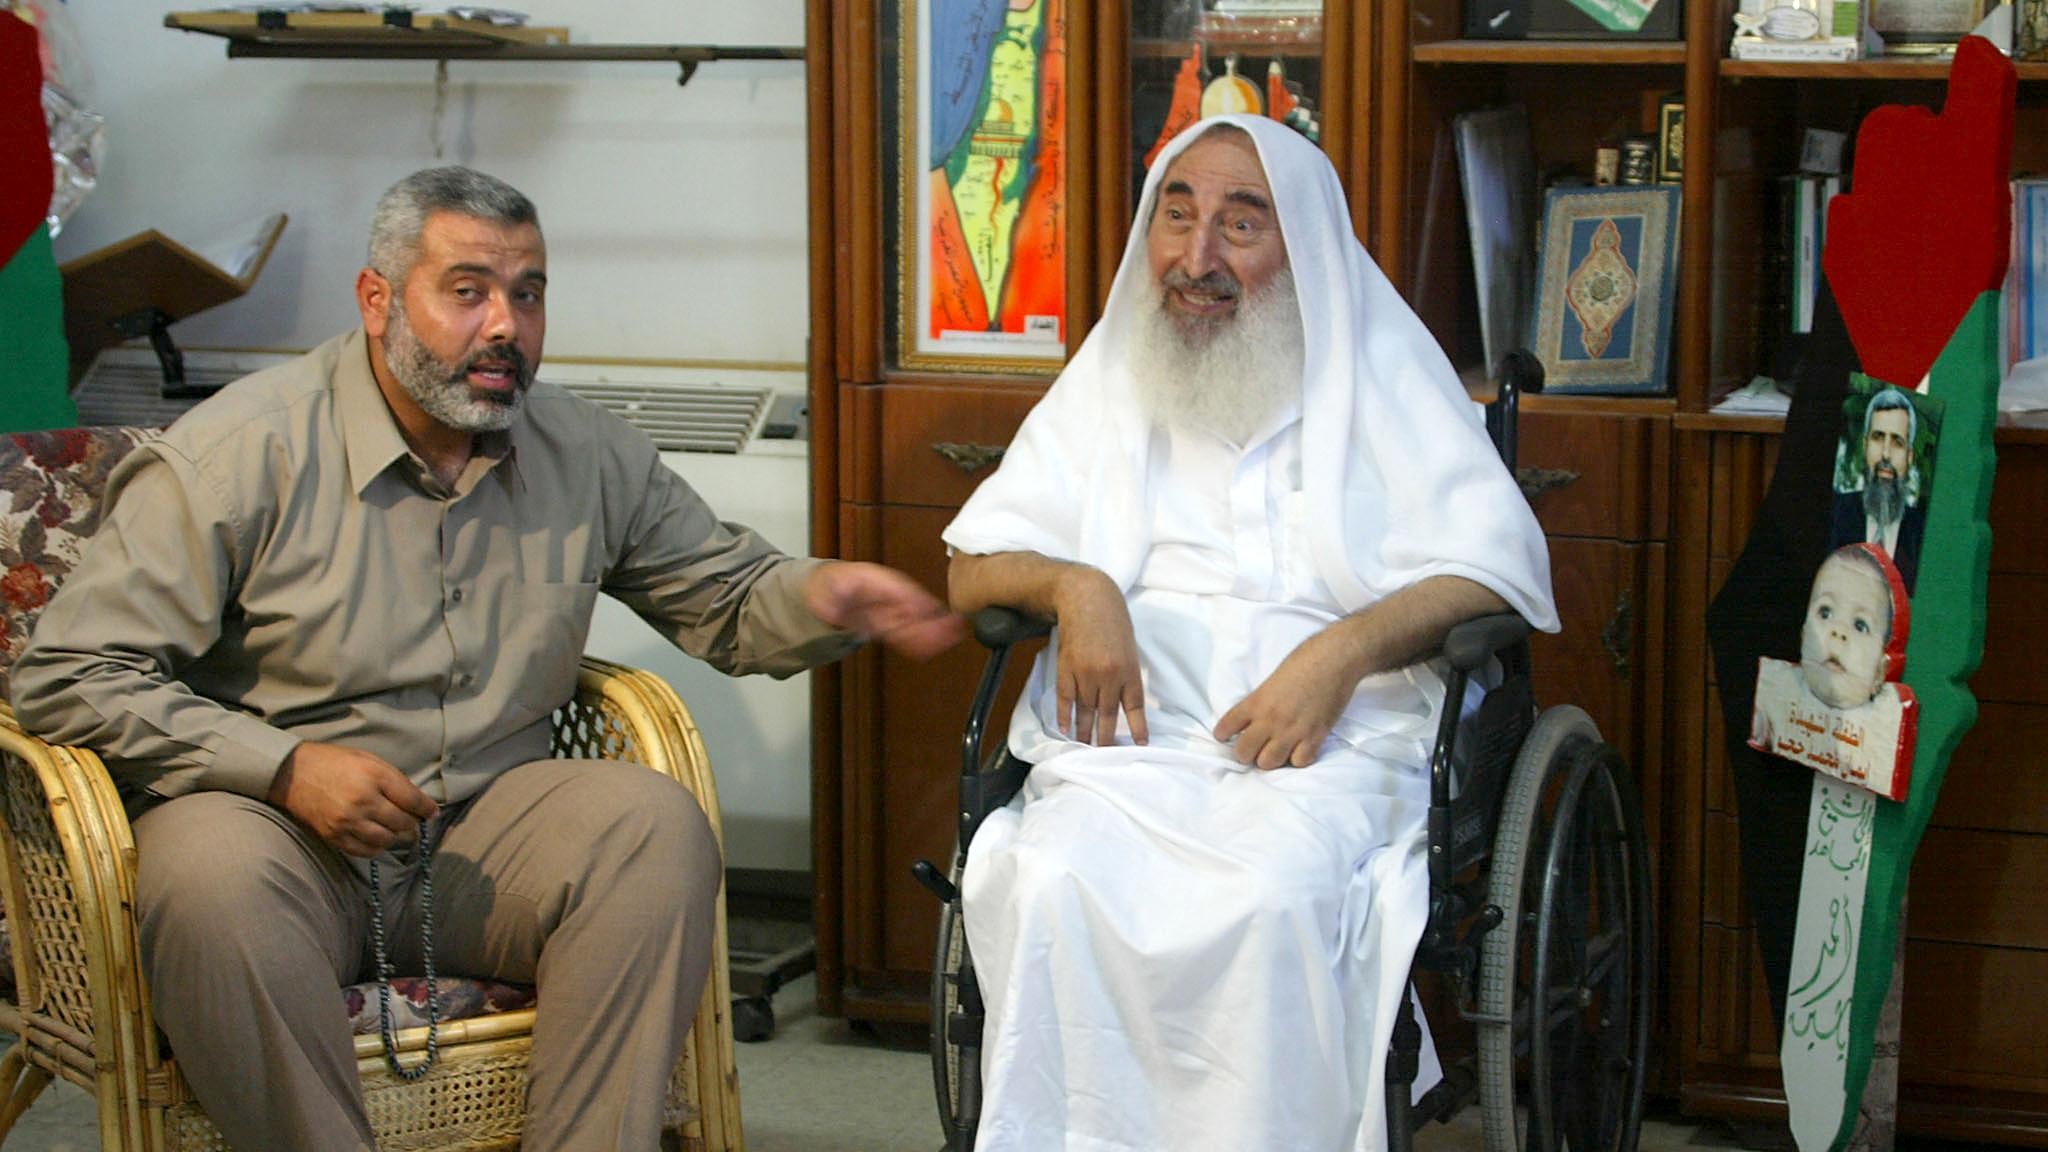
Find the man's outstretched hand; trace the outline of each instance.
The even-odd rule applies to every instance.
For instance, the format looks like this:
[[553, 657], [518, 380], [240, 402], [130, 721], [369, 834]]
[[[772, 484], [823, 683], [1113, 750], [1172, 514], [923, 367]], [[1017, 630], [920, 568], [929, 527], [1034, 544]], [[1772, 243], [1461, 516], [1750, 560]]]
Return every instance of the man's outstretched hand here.
[[805, 606], [821, 621], [833, 627], [864, 634], [915, 660], [926, 660], [957, 644], [965, 635], [965, 619], [953, 613], [914, 580], [893, 568], [865, 562], [833, 561], [818, 567], [804, 587]]
[[278, 770], [266, 799], [288, 813], [337, 850], [354, 857], [375, 857], [394, 845], [415, 839], [420, 822], [432, 818], [438, 810], [437, 804], [391, 764], [374, 755], [335, 744], [305, 742], [298, 745]]

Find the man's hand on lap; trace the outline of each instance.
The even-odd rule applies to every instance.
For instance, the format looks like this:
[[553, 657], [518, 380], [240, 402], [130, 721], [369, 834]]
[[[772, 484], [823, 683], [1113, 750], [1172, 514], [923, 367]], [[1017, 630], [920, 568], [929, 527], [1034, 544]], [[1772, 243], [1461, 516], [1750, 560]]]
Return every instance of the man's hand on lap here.
[[1238, 762], [1268, 771], [1286, 766], [1307, 767], [1313, 762], [1360, 679], [1351, 669], [1351, 655], [1326, 631], [1297, 647], [1260, 686], [1223, 716], [1213, 733], [1218, 740], [1233, 744]]
[[421, 821], [433, 818], [439, 806], [391, 764], [372, 754], [334, 744], [304, 742], [297, 746], [280, 767], [266, 799], [288, 813], [337, 850], [355, 857], [373, 857], [396, 845], [415, 839]]

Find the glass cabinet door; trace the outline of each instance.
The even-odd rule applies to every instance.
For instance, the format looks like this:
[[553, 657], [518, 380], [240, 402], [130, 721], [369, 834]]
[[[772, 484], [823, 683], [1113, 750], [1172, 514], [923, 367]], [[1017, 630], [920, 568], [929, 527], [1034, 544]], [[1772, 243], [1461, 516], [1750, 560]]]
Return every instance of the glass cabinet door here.
[[1135, 210], [1152, 157], [1173, 136], [1198, 118], [1235, 112], [1263, 114], [1320, 141], [1324, 24], [1323, 0], [1130, 0], [1129, 184], [1127, 209]]

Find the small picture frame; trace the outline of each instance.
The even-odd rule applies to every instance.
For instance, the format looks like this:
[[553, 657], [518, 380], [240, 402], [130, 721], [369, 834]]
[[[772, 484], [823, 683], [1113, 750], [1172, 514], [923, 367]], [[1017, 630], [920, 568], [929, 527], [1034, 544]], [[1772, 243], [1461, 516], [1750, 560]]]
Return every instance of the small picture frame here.
[[1674, 185], [1552, 188], [1547, 194], [1540, 238], [1536, 309], [1531, 340], [1546, 371], [1545, 391], [1564, 393], [1660, 394], [1666, 391], [1676, 289], [1675, 255], [1681, 191]]
[[1682, 96], [1675, 94], [1663, 98], [1658, 107], [1658, 146], [1656, 166], [1656, 180], [1660, 183], [1678, 183], [1682, 181], [1684, 170], [1684, 129], [1685, 111]]

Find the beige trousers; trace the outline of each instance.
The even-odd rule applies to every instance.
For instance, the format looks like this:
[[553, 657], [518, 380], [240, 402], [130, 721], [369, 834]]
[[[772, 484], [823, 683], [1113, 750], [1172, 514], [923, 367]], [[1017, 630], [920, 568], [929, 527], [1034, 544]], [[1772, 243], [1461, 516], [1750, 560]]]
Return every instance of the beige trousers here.
[[[437, 972], [536, 984], [540, 991], [523, 1150], [656, 1150], [665, 1091], [708, 973], [721, 863], [707, 819], [694, 798], [674, 780], [636, 764], [551, 760], [521, 764], [445, 815], [432, 865]], [[240, 795], [208, 791], [166, 801], [137, 820], [138, 907], [143, 960], [157, 1018], [199, 1103], [239, 1152], [360, 1152], [373, 1147], [339, 988], [374, 976], [368, 884], [359, 869], [276, 808]], [[392, 959], [399, 973], [422, 972], [419, 870], [387, 854], [379, 865]]]

